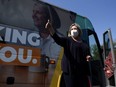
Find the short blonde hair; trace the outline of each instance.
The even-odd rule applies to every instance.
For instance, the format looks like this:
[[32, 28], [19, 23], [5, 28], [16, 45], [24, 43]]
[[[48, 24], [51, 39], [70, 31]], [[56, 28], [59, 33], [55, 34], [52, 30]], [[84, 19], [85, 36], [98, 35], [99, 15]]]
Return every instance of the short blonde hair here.
[[76, 26], [78, 31], [79, 31], [79, 33], [78, 37], [80, 37], [82, 34], [82, 30], [80, 28], [79, 24], [75, 23], [71, 24], [71, 25], [68, 32], [68, 35], [70, 38], [71, 34], [71, 30], [72, 26]]

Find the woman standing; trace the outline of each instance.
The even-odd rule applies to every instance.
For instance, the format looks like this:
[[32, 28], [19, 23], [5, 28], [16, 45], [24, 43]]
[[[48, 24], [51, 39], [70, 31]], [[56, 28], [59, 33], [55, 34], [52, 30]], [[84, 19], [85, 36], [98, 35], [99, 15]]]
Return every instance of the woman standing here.
[[63, 75], [66, 87], [90, 87], [88, 76], [89, 74], [89, 67], [88, 62], [90, 58], [90, 56], [88, 55], [90, 55], [88, 46], [84, 43], [82, 42], [81, 37], [82, 32], [78, 24], [74, 23], [70, 26], [69, 33], [69, 37], [59, 37], [56, 33], [52, 26], [52, 25], [49, 21], [48, 19], [48, 23], [47, 21], [45, 28], [47, 28], [49, 31], [52, 37], [58, 45], [62, 46], [64, 49], [64, 58], [63, 56], [61, 67], [62, 67]]

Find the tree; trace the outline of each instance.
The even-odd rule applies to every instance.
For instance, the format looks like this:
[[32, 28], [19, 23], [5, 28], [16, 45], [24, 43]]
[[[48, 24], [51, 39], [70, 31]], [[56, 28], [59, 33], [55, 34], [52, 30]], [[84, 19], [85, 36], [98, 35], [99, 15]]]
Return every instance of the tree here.
[[99, 53], [98, 48], [96, 44], [93, 44], [91, 47], [91, 51], [93, 59], [96, 60], [99, 58]]

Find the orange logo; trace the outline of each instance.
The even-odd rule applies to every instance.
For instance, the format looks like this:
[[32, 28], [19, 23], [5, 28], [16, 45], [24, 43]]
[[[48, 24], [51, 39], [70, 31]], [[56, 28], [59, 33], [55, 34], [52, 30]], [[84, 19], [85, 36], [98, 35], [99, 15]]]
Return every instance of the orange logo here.
[[6, 44], [0, 43], [0, 64], [11, 65], [16, 65], [31, 66], [39, 66], [40, 64], [41, 52], [39, 48], [30, 47], [17, 45]]

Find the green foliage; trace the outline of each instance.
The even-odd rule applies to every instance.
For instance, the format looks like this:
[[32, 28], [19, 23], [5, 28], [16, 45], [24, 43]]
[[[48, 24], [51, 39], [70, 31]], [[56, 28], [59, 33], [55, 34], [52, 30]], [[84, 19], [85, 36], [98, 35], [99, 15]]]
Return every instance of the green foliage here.
[[98, 48], [96, 44], [94, 44], [93, 46], [92, 44], [91, 50], [93, 59], [96, 60], [100, 59], [99, 58], [99, 53]]

